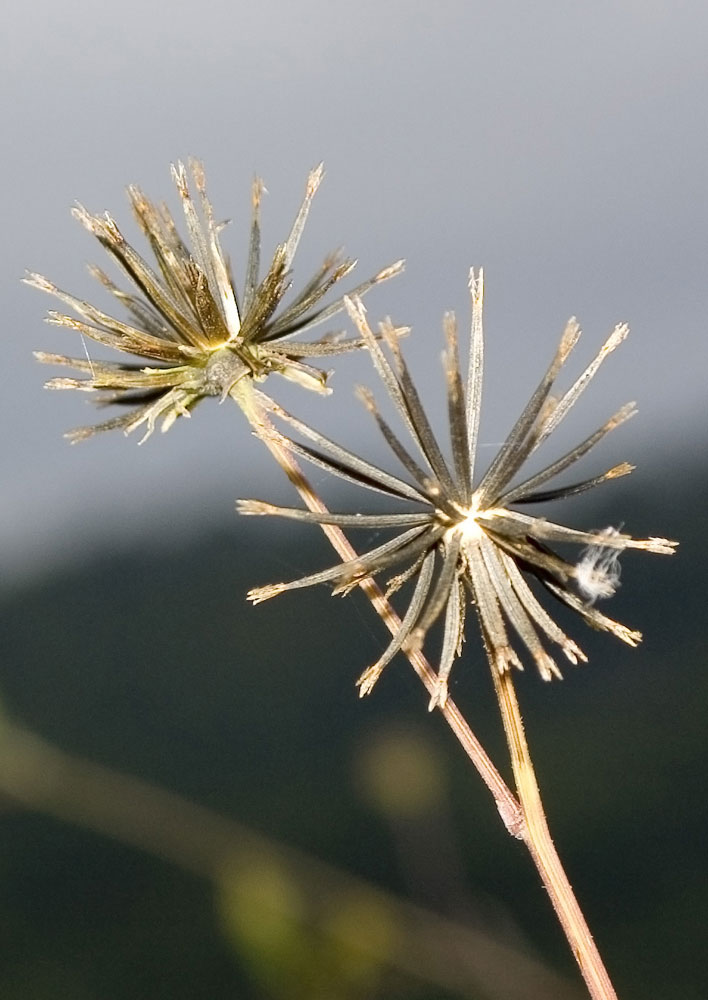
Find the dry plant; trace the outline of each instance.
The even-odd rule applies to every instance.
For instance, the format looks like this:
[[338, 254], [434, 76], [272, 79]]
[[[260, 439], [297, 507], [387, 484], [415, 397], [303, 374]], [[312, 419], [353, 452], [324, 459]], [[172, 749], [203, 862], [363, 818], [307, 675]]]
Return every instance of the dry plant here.
[[[617, 325], [590, 364], [563, 393], [553, 395], [556, 379], [581, 334], [576, 319], [569, 320], [548, 368], [495, 458], [481, 477], [475, 475], [483, 380], [483, 272], [470, 275], [472, 322], [467, 372], [462, 371], [455, 316], [445, 315], [445, 362], [451, 459], [434, 434], [401, 351], [400, 338], [409, 329], [384, 322], [372, 333], [361, 299], [366, 291], [403, 269], [399, 261], [326, 306], [322, 299], [355, 263], [331, 254], [298, 294], [289, 296], [292, 264], [313, 197], [322, 177], [321, 165], [309, 175], [305, 197], [287, 239], [277, 247], [264, 277], [260, 277], [260, 180], [254, 183], [250, 243], [242, 291], [238, 293], [206, 190], [202, 165], [191, 163], [192, 196], [188, 171], [180, 163], [173, 171], [190, 239], [185, 244], [167, 207], [152, 204], [135, 186], [129, 189], [133, 210], [157, 260], [157, 272], [128, 244], [111, 216], [96, 217], [79, 206], [74, 213], [126, 272], [136, 289], [126, 293], [98, 268], [92, 272], [129, 312], [127, 324], [64, 292], [38, 274], [28, 275], [29, 283], [56, 296], [80, 318], [52, 312], [48, 320], [141, 360], [137, 363], [107, 363], [38, 352], [39, 361], [75, 368], [84, 377], [52, 378], [47, 387], [100, 391], [99, 403], [128, 405], [123, 414], [68, 435], [75, 441], [107, 429], [168, 428], [207, 395], [233, 399], [300, 494], [308, 509], [276, 507], [264, 501], [241, 500], [240, 511], [249, 515], [276, 515], [320, 525], [341, 558], [336, 565], [291, 582], [257, 588], [249, 594], [254, 603], [309, 584], [332, 583], [337, 594], [361, 587], [392, 635], [388, 646], [358, 679], [360, 694], [367, 695], [396, 654], [405, 653], [429, 693], [429, 708], [440, 711], [492, 794], [508, 832], [525, 843], [542, 878], [592, 998], [608, 1000], [616, 995], [550, 837], [516, 698], [512, 668], [523, 668], [510, 636], [515, 634], [547, 682], [562, 674], [544, 646], [555, 643], [572, 664], [587, 660], [579, 645], [559, 627], [535, 594], [540, 588], [591, 625], [634, 647], [642, 636], [598, 611], [595, 601], [613, 595], [619, 581], [618, 554], [629, 548], [670, 555], [676, 544], [663, 538], [636, 539], [612, 527], [588, 533], [515, 509], [568, 498], [633, 471], [627, 462], [580, 482], [555, 486], [552, 482], [636, 411], [632, 403], [623, 407], [573, 449], [526, 477], [522, 467], [567, 416], [605, 359], [627, 337], [627, 325]], [[327, 373], [311, 366], [309, 359], [336, 355], [357, 349], [367, 349], [413, 448], [386, 422], [368, 389], [359, 394], [398, 461], [400, 474], [378, 468], [287, 412], [259, 387], [275, 373], [315, 390], [328, 392]], [[462, 652], [467, 604], [475, 608], [500, 709], [516, 786], [511, 793], [448, 692], [451, 667]], [[299, 458], [396, 503], [393, 513], [330, 513], [302, 473]], [[347, 310], [358, 336], [329, 332], [316, 341], [302, 342], [297, 335]], [[342, 528], [390, 529], [393, 537], [360, 555], [354, 551]], [[443, 620], [442, 644], [435, 671], [422, 652], [429, 630]], [[388, 601], [402, 588], [410, 594], [402, 619]], [[552, 545], [582, 545], [576, 562], [567, 560]], [[383, 593], [374, 578], [394, 570]]]

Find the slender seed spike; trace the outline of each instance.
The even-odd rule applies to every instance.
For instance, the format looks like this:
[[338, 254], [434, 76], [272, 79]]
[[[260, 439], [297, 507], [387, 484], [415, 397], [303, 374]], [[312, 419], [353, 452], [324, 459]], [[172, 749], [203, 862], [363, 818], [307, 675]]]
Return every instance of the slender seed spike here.
[[637, 467], [627, 462], [623, 462], [611, 468], [604, 474], [604, 478], [609, 479], [621, 478], [622, 477], [631, 474]]
[[480, 268], [478, 274], [471, 267], [468, 284], [470, 293], [472, 310], [471, 339], [466, 396], [468, 435], [470, 454], [469, 466], [474, 474], [481, 410], [484, 355], [483, 320], [484, 280], [484, 270]]
[[[636, 414], [636, 408], [634, 403], [629, 403], [623, 407], [607, 421], [604, 425], [565, 455], [526, 480], [503, 493], [498, 500], [498, 505], [506, 507], [510, 504], [524, 502], [539, 486], [558, 475], [581, 458], [611, 431]], [[540, 415], [541, 428], [546, 426], [547, 421], [555, 410], [558, 401], [553, 401], [553, 405], [548, 408], [548, 412]]]
[[461, 595], [461, 586], [459, 582], [451, 588], [449, 601], [446, 610], [444, 634], [437, 679], [437, 685], [429, 703], [428, 710], [432, 711], [437, 707], [444, 708], [448, 698], [448, 681], [454, 659], [460, 654], [461, 635], [463, 624], [463, 615]]
[[265, 515], [270, 514], [277, 510], [277, 507], [264, 501], [240, 499], [236, 501], [238, 512], [243, 515]]
[[420, 561], [420, 571], [414, 592], [405, 615], [387, 648], [377, 662], [365, 670], [357, 682], [360, 698], [370, 693], [385, 667], [405, 644], [427, 596], [432, 578], [435, 556], [430, 553]]
[[581, 335], [581, 330], [577, 319], [573, 316], [568, 320], [562, 336], [559, 354], [559, 367], [565, 364], [571, 352], [576, 345]]
[[43, 363], [50, 363], [62, 365], [62, 364], [71, 362], [72, 359], [67, 359], [62, 356], [40, 351], [34, 351], [33, 355], [38, 362]]
[[285, 245], [285, 253], [284, 258], [285, 270], [289, 269], [297, 249], [313, 198], [319, 187], [324, 174], [324, 166], [322, 162], [312, 170], [308, 177], [305, 197], [292, 228], [291, 232]]
[[[567, 324], [553, 358], [537, 388], [508, 435], [503, 445], [484, 476], [477, 490], [476, 501], [480, 507], [487, 507], [498, 494], [503, 485], [511, 480], [537, 445], [537, 420], [542, 412], [554, 382], [561, 368], [579, 337], [579, 326], [573, 317]], [[553, 413], [558, 411], [555, 405]]]
[[265, 586], [251, 589], [247, 594], [247, 598], [255, 605], [270, 599], [284, 592], [288, 587], [284, 584], [272, 584]]
[[35, 272], [27, 271], [22, 280], [24, 283], [39, 290], [52, 294], [54, 294], [58, 291], [57, 287], [42, 275]]
[[646, 543], [636, 542], [633, 546], [653, 553], [673, 555], [679, 543], [674, 541], [659, 537], [650, 537]]
[[44, 387], [51, 390], [70, 389], [75, 389], [87, 391], [93, 391], [93, 387], [80, 380], [64, 377], [55, 377], [44, 382]]
[[397, 276], [403, 272], [405, 268], [405, 259], [400, 259], [389, 266], [381, 270], [375, 275], [374, 280], [377, 282], [381, 282], [386, 281], [393, 277]]
[[537, 448], [557, 427], [585, 389], [607, 356], [611, 353], [622, 343], [629, 333], [629, 328], [627, 324], [618, 324], [615, 328], [594, 359], [560, 401], [554, 413], [545, 426], [536, 445]]

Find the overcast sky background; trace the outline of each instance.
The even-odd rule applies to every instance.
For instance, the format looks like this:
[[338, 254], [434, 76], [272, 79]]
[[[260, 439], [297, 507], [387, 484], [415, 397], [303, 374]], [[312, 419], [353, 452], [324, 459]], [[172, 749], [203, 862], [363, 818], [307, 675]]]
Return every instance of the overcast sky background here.
[[[469, 265], [485, 265], [488, 361], [482, 441], [490, 448], [503, 437], [551, 356], [566, 319], [576, 313], [585, 332], [568, 376], [576, 375], [617, 321], [629, 320], [633, 334], [604, 367], [558, 442], [585, 435], [625, 401], [636, 398], [641, 414], [606, 444], [588, 474], [625, 458], [639, 463], [647, 485], [679, 451], [704, 455], [706, 438], [708, 179], [708, 7], [698, 2], [489, 3], [469, 2], [266, 2], [50, 3], [39, 0], [7, 10], [0, 59], [4, 189], [1, 281], [4, 313], [1, 557], [7, 579], [32, 573], [61, 556], [86, 553], [97, 539], [133, 539], [142, 532], [162, 537], [222, 518], [237, 495], [292, 499], [234, 407], [205, 403], [193, 418], [137, 447], [137, 436], [106, 435], [71, 448], [61, 433], [94, 417], [82, 393], [44, 393], [41, 382], [55, 372], [33, 362], [32, 349], [82, 354], [77, 336], [41, 322], [54, 302], [19, 283], [25, 267], [42, 272], [68, 290], [106, 305], [84, 270], [87, 262], [107, 264], [104, 251], [68, 214], [74, 199], [96, 212], [108, 209], [140, 246], [123, 190], [132, 181], [177, 210], [169, 162], [192, 155], [203, 158], [217, 215], [234, 220], [223, 240], [242, 281], [252, 175], [265, 178], [264, 239], [266, 254], [288, 232], [310, 167], [324, 159], [327, 171], [295, 263], [295, 284], [308, 277], [327, 251], [341, 245], [359, 260], [360, 279], [403, 255], [408, 261], [405, 276], [373, 292], [367, 301], [372, 322], [387, 314], [415, 329], [405, 348], [433, 410], [442, 418], [441, 314], [453, 307], [465, 327], [469, 316], [466, 284]], [[354, 383], [376, 383], [365, 357], [342, 363], [330, 400], [283, 388], [278, 399], [376, 458], [386, 453], [351, 396]]]

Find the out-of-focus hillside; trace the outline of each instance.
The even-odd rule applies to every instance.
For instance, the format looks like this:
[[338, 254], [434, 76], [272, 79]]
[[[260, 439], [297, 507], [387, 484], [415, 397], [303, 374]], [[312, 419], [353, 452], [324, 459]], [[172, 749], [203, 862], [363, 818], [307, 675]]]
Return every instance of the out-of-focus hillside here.
[[[175, 544], [172, 552], [97, 553], [94, 561], [6, 595], [0, 609], [4, 649], [0, 687], [8, 715], [61, 749], [152, 782], [423, 905], [532, 952], [575, 982], [577, 977], [547, 901], [522, 847], [508, 839], [488, 797], [440, 719], [427, 713], [425, 696], [404, 659], [393, 663], [370, 698], [359, 701], [353, 682], [380, 648], [384, 631], [360, 595], [333, 601], [325, 589], [290, 594], [253, 609], [243, 599], [248, 586], [293, 577], [327, 564], [329, 552], [314, 530], [239, 522], [234, 518], [217, 533]], [[622, 587], [610, 613], [645, 632], [644, 646], [634, 651], [568, 620], [568, 627], [590, 654], [590, 665], [567, 671], [564, 684], [544, 685], [529, 668], [519, 679], [520, 696], [554, 835], [622, 999], [700, 1000], [708, 978], [703, 940], [707, 920], [704, 780], [708, 691], [704, 629], [705, 485], [671, 469], [651, 489], [602, 496], [623, 511], [628, 531], [678, 537], [683, 545], [675, 558], [627, 555]], [[233, 911], [233, 889], [219, 889], [170, 863], [70, 823], [20, 809], [7, 796], [0, 821], [0, 992], [13, 1000], [211, 996], [443, 997], [449, 994], [375, 963], [357, 965], [317, 937], [293, 931], [286, 948], [278, 923], [273, 944], [249, 940]], [[505, 759], [487, 673], [470, 618], [465, 656], [453, 673], [452, 694], [497, 760]], [[392, 784], [428, 787], [419, 807], [380, 805], [387, 774]], [[673, 502], [678, 480], [693, 499], [684, 511]], [[590, 524], [606, 523], [608, 509], [592, 513]], [[306, 892], [293, 909], [308, 907]]]

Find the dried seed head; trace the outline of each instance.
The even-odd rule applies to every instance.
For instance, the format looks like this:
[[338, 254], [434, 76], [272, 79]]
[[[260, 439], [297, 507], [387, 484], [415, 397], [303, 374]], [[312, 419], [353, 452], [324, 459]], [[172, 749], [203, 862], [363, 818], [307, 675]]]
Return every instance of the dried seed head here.
[[[127, 405], [127, 412], [95, 426], [82, 428], [69, 435], [75, 442], [102, 430], [122, 428], [126, 433], [143, 426], [147, 438], [160, 420], [164, 431], [180, 416], [186, 416], [201, 398], [228, 395], [243, 378], [262, 381], [275, 372], [311, 390], [326, 392], [328, 372], [313, 368], [307, 361], [320, 356], [327, 357], [364, 347], [362, 339], [336, 339], [332, 332], [313, 342], [297, 342], [293, 337], [336, 316], [345, 307], [341, 297], [323, 306], [324, 297], [356, 264], [331, 253], [302, 291], [284, 302], [290, 288], [290, 271], [314, 195], [323, 177], [322, 164], [310, 173], [303, 202], [288, 236], [276, 249], [266, 275], [260, 276], [260, 202], [264, 186], [258, 178], [253, 184], [251, 233], [243, 292], [238, 296], [219, 238], [223, 225], [216, 222], [207, 193], [203, 165], [193, 160], [188, 169], [180, 162], [172, 167], [172, 176], [179, 195], [189, 239], [184, 243], [168, 208], [151, 203], [135, 185], [127, 189], [134, 213], [158, 265], [153, 269], [129, 244], [110, 215], [94, 216], [79, 204], [73, 210], [74, 217], [97, 239], [133, 283], [133, 290], [123, 291], [97, 267], [90, 271], [127, 311], [130, 322], [123, 322], [60, 289], [40, 275], [29, 273], [25, 282], [60, 299], [76, 316], [53, 312], [48, 315], [52, 324], [70, 328], [104, 345], [165, 367], [138, 368], [133, 364], [90, 364], [39, 351], [39, 361], [76, 367], [88, 377], [50, 380], [49, 388], [113, 391], [109, 401]], [[400, 273], [404, 264], [400, 260], [357, 287], [350, 294], [363, 295], [374, 285]], [[190, 191], [190, 172], [197, 197]]]
[[[474, 605], [492, 668], [501, 672], [523, 666], [511, 639], [518, 637], [546, 681], [562, 675], [545, 648], [545, 641], [558, 645], [571, 664], [588, 659], [576, 643], [565, 634], [541, 604], [528, 582], [531, 577], [594, 628], [608, 631], [627, 644], [636, 645], [642, 636], [600, 613], [592, 604], [600, 597], [610, 597], [619, 584], [619, 555], [629, 548], [670, 555], [676, 544], [663, 538], [636, 539], [613, 528], [594, 533], [570, 528], [514, 509], [528, 504], [564, 499], [630, 473], [633, 467], [625, 462], [589, 479], [556, 487], [548, 485], [636, 411], [629, 403], [577, 446], [531, 476], [523, 478], [523, 464], [541, 446], [580, 397], [604, 359], [627, 337], [627, 325], [618, 325], [587, 368], [564, 393], [552, 395], [553, 386], [581, 333], [575, 318], [568, 322], [549, 366], [495, 458], [478, 483], [473, 476], [481, 405], [483, 343], [482, 322], [483, 275], [471, 272], [472, 319], [470, 357], [466, 380], [462, 376], [454, 315], [445, 314], [445, 363], [452, 462], [447, 459], [434, 435], [389, 321], [380, 325], [380, 339], [370, 329], [360, 300], [344, 301], [396, 409], [414, 444], [412, 451], [387, 424], [368, 389], [358, 393], [406, 474], [399, 476], [376, 467], [265, 400], [270, 412], [289, 423], [296, 436], [280, 439], [281, 445], [337, 476], [411, 505], [413, 509], [385, 515], [315, 514], [292, 508], [278, 508], [255, 501], [242, 502], [243, 513], [273, 514], [315, 523], [352, 527], [399, 528], [395, 536], [352, 560], [268, 591], [267, 595], [319, 583], [331, 583], [339, 593], [350, 589], [366, 577], [397, 570], [389, 585], [389, 593], [415, 580], [407, 610], [382, 656], [360, 676], [360, 693], [367, 694], [397, 651], [419, 649], [436, 620], [445, 619], [437, 685], [430, 707], [445, 705], [451, 667], [461, 650], [466, 600]], [[556, 543], [584, 546], [577, 565], [567, 561], [552, 549]]]

